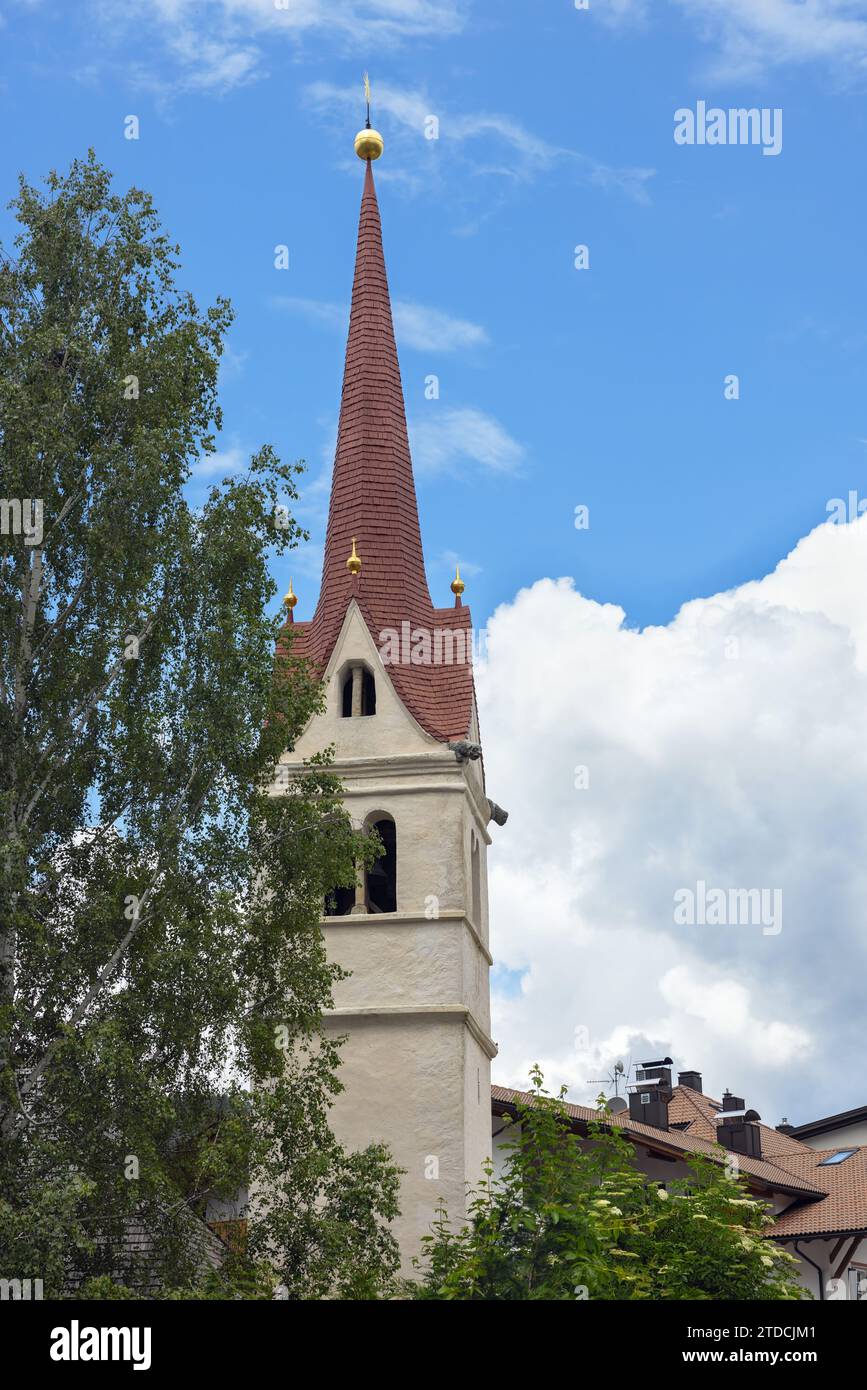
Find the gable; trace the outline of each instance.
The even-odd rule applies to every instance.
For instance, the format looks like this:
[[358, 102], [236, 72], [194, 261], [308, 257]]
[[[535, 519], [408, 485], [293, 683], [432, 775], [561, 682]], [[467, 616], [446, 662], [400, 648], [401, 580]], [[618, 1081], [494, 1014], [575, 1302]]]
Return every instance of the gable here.
[[[384, 663], [358, 604], [353, 600], [349, 605], [341, 628], [323, 675], [326, 703], [325, 713], [314, 716], [296, 744], [295, 753], [304, 758], [328, 745], [333, 745], [337, 762], [358, 758], [383, 758], [441, 750], [443, 745], [418, 723], [396, 690], [389, 666]], [[374, 679], [376, 692], [376, 713], [355, 718], [343, 716], [343, 684], [353, 664], [362, 663]]]

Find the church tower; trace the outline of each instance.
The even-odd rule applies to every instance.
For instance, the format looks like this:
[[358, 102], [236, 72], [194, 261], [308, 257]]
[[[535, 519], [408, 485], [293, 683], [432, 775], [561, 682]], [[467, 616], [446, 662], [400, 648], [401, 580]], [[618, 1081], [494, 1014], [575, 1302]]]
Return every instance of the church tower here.
[[380, 861], [349, 890], [339, 890], [326, 902], [322, 926], [329, 957], [352, 974], [335, 989], [335, 1008], [325, 1021], [328, 1029], [347, 1036], [340, 1075], [345, 1087], [330, 1115], [334, 1132], [352, 1150], [383, 1140], [403, 1170], [397, 1234], [406, 1274], [442, 1199], [454, 1220], [465, 1216], [466, 1184], [477, 1182], [491, 1150], [490, 1061], [497, 1051], [490, 1037], [489, 948], [486, 860], [490, 822], [506, 817], [486, 796], [472, 673], [473, 632], [459, 573], [452, 582], [453, 606], [435, 608], [428, 591], [372, 164], [382, 151], [382, 138], [368, 126], [355, 141], [365, 167], [345, 368], [320, 594], [312, 620], [293, 623], [294, 594], [286, 595], [293, 653], [309, 659], [324, 681], [327, 702], [283, 761], [293, 767], [331, 744], [348, 811], [356, 827], [376, 827], [385, 849]]

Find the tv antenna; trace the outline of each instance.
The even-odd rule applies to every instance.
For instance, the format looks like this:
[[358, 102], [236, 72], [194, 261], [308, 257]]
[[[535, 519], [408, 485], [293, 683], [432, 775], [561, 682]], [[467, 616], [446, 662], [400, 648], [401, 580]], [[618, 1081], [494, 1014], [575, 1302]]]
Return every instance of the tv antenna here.
[[588, 1083], [592, 1085], [597, 1084], [613, 1087], [614, 1098], [619, 1098], [619, 1086], [621, 1081], [626, 1077], [631, 1066], [631, 1062], [625, 1066], [622, 1061], [618, 1060], [614, 1065], [611, 1072], [604, 1078], [591, 1078]]

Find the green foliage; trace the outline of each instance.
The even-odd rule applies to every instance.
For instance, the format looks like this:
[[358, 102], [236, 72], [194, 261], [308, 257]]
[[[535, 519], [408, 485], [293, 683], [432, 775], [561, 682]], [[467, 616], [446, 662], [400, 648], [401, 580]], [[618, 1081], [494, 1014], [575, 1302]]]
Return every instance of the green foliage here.
[[0, 1201], [0, 1247], [3, 1253], [2, 1277], [41, 1278], [46, 1292], [61, 1288], [67, 1275], [71, 1256], [82, 1260], [94, 1248], [84, 1217], [88, 1202], [94, 1196], [95, 1184], [73, 1171], [65, 1176], [33, 1187], [26, 1202], [10, 1201], [11, 1192], [4, 1181]]
[[[347, 1156], [328, 1132], [328, 1107], [338, 1089], [339, 1045], [321, 1029], [338, 973], [326, 960], [318, 919], [325, 891], [355, 879], [355, 862], [376, 852], [352, 830], [325, 755], [268, 795], [275, 766], [318, 707], [322, 693], [284, 635], [275, 660], [280, 621], [267, 615], [275, 592], [267, 563], [303, 536], [290, 514], [300, 465], [283, 465], [267, 443], [193, 511], [184, 492], [193, 468], [215, 448], [218, 364], [232, 310], [223, 299], [204, 312], [174, 283], [179, 263], [146, 192], [113, 193], [109, 175], [91, 155], [37, 189], [20, 182], [15, 258], [0, 259], [0, 494], [43, 503], [43, 535], [0, 534], [0, 1273], [43, 1276], [47, 1296], [59, 1296], [71, 1274], [137, 1283], [155, 1270], [165, 1290], [197, 1287], [200, 1263], [195, 1246], [207, 1200], [262, 1182], [279, 1171], [279, 1194], [251, 1216], [250, 1250], [264, 1251], [295, 1296], [326, 1288], [386, 1287], [397, 1253], [381, 1222], [393, 1208], [395, 1178], [384, 1153]], [[126, 1239], [133, 1217], [147, 1227], [149, 1249]]]
[[86, 1301], [115, 1301], [134, 1300], [137, 1296], [135, 1292], [124, 1285], [120, 1285], [107, 1276], [103, 1275], [88, 1279], [77, 1289], [77, 1298]]
[[266, 1264], [258, 1265], [246, 1258], [234, 1258], [230, 1256], [219, 1269], [210, 1269], [185, 1285], [163, 1288], [158, 1296], [161, 1301], [266, 1301], [275, 1298], [275, 1280], [273, 1270]]
[[764, 1236], [769, 1220], [765, 1205], [751, 1197], [742, 1180], [729, 1177], [724, 1166], [697, 1156], [690, 1160], [690, 1179], [670, 1182], [665, 1189], [637, 1169], [633, 1146], [616, 1126], [607, 1125], [603, 1107], [585, 1145], [574, 1137], [562, 1098], [547, 1095], [539, 1069], [532, 1070], [532, 1099], [521, 1107], [501, 1178], [491, 1172], [471, 1196], [469, 1224], [455, 1230], [442, 1209], [418, 1265], [421, 1279], [410, 1291], [420, 1299], [516, 1300], [633, 1299], [674, 1300], [792, 1300], [805, 1296], [793, 1276], [793, 1258]]

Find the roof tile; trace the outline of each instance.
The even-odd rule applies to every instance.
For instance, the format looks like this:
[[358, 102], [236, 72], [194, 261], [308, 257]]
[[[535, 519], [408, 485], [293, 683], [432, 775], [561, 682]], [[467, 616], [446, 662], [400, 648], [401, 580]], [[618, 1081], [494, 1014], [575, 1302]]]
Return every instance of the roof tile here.
[[[351, 600], [356, 599], [378, 650], [387, 628], [400, 632], [403, 621], [434, 636], [435, 630], [468, 633], [472, 625], [468, 607], [434, 610], [426, 580], [414, 482], [372, 166], [367, 162], [362, 200], [345, 368], [320, 595], [312, 620], [293, 625], [292, 653], [309, 659], [320, 674], [328, 663]], [[392, 663], [388, 669], [398, 694], [420, 725], [440, 741], [466, 737], [470, 729], [474, 699], [471, 643], [464, 638], [464, 659], [448, 663]], [[362, 564], [360, 576], [352, 576], [345, 567], [354, 537]]]
[[[762, 1124], [762, 1160], [738, 1155], [741, 1171], [767, 1188], [792, 1194], [798, 1199], [777, 1217], [767, 1235], [776, 1239], [836, 1235], [867, 1230], [867, 1146], [845, 1146], [856, 1150], [851, 1157], [838, 1165], [822, 1166], [821, 1161], [842, 1147], [815, 1150], [792, 1137]], [[671, 1123], [688, 1123], [685, 1130], [660, 1130], [631, 1120], [628, 1111], [610, 1116], [608, 1122], [622, 1129], [636, 1141], [652, 1140], [656, 1148], [701, 1153], [721, 1161], [725, 1154], [715, 1141], [714, 1116], [721, 1110], [720, 1102], [684, 1086], [675, 1087], [668, 1112]], [[532, 1099], [530, 1094], [492, 1085], [492, 1101], [507, 1104], [520, 1104]], [[579, 1124], [599, 1121], [596, 1109], [566, 1103], [567, 1112]]]

